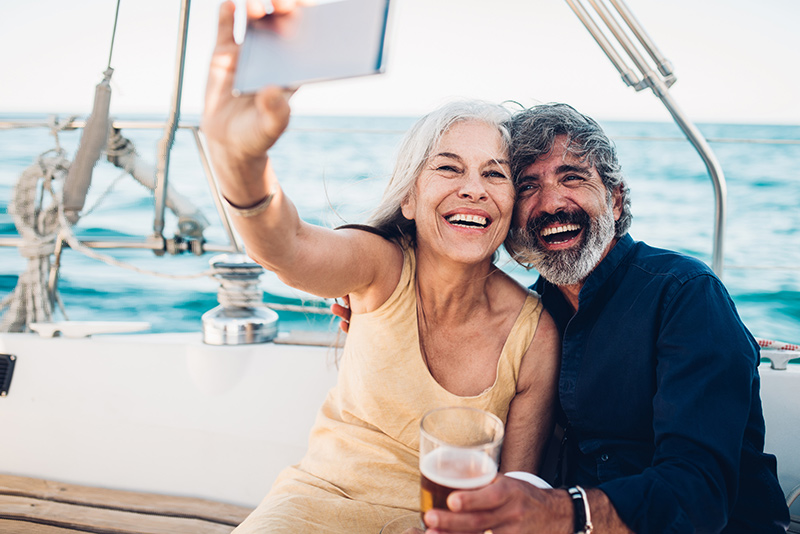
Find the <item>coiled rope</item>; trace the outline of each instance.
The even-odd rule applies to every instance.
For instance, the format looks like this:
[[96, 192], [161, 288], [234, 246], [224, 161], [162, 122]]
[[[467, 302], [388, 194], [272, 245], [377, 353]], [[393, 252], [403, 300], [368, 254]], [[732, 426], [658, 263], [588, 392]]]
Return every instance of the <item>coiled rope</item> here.
[[24, 171], [13, 188], [12, 197], [8, 210], [23, 241], [23, 245], [18, 248], [19, 253], [28, 260], [26, 269], [19, 277], [16, 287], [0, 304], [0, 310], [6, 310], [0, 322], [0, 331], [13, 332], [25, 331], [26, 325], [37, 321], [49, 321], [52, 316], [54, 304], [58, 298], [56, 293], [51, 294], [47, 283], [51, 264], [50, 259], [55, 250], [55, 244], [58, 231], [58, 205], [53, 192], [53, 184], [65, 177], [70, 164], [58, 143], [56, 149], [48, 151], [38, 156], [35, 164]]
[[[28, 260], [26, 271], [19, 276], [16, 288], [0, 302], [0, 312], [5, 311], [0, 322], [0, 332], [25, 332], [31, 323], [51, 321], [56, 303], [65, 319], [69, 319], [57, 290], [48, 283], [53, 268], [52, 256], [61, 241], [66, 242], [72, 250], [106, 264], [146, 275], [175, 280], [187, 280], [213, 276], [221, 285], [217, 298], [223, 306], [252, 307], [264, 305], [263, 291], [250, 281], [223, 278], [224, 268], [216, 267], [189, 274], [166, 273], [142, 268], [99, 252], [83, 244], [75, 234], [65, 212], [63, 198], [63, 184], [68, 174], [71, 163], [59, 142], [59, 132], [69, 127], [75, 118], [71, 118], [61, 122], [51, 118], [50, 129], [55, 141], [55, 148], [40, 154], [32, 165], [23, 172], [14, 187], [8, 209], [23, 243], [18, 248], [20, 254]], [[274, 310], [318, 314], [331, 314], [327, 307], [271, 303], [265, 303]], [[124, 171], [101, 193], [93, 205], [81, 211], [81, 220], [90, 214], [108, 197], [117, 183], [132, 170], [127, 165]]]
[[[23, 172], [14, 187], [8, 209], [23, 243], [18, 248], [19, 253], [28, 260], [26, 270], [19, 276], [16, 288], [0, 302], [0, 311], [5, 310], [0, 325], [0, 332], [25, 332], [29, 323], [52, 321], [54, 304], [58, 304], [66, 317], [58, 292], [48, 284], [51, 268], [51, 257], [55, 251], [58, 241], [65, 241], [74, 250], [86, 256], [110, 265], [153, 276], [172, 279], [194, 279], [213, 275], [215, 271], [211, 269], [191, 274], [171, 274], [141, 268], [98, 252], [84, 245], [75, 235], [65, 213], [63, 201], [63, 185], [71, 164], [60, 144], [58, 134], [72, 122], [72, 118], [62, 122], [51, 119], [51, 132], [55, 140], [55, 148], [40, 154], [32, 165]], [[82, 218], [91, 213], [108, 195], [121, 178], [128, 173], [124, 172], [110, 184], [91, 207], [82, 212]]]

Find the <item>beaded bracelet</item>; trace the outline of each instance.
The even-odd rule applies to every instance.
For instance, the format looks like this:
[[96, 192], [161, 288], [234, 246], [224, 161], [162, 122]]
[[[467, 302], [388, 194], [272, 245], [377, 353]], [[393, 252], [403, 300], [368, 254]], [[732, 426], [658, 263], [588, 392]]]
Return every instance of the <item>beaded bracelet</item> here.
[[225, 196], [222, 196], [229, 208], [229, 211], [233, 214], [242, 217], [252, 217], [261, 213], [268, 208], [274, 196], [274, 193], [269, 193], [265, 198], [249, 207], [239, 207], [230, 202]]
[[568, 488], [568, 492], [572, 500], [574, 508], [574, 530], [575, 534], [591, 534], [593, 527], [591, 520], [591, 515], [588, 500], [584, 489], [580, 486]]

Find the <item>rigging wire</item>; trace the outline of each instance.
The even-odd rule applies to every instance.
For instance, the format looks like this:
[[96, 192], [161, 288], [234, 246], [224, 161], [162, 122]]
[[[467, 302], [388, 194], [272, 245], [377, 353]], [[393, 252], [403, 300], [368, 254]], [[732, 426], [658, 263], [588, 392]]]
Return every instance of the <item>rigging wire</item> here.
[[115, 38], [116, 34], [118, 19], [121, 0], [117, 0], [116, 10], [115, 15], [114, 24], [112, 32], [111, 45], [110, 44], [109, 57], [108, 62], [107, 69], [111, 69], [111, 64], [114, 45]]

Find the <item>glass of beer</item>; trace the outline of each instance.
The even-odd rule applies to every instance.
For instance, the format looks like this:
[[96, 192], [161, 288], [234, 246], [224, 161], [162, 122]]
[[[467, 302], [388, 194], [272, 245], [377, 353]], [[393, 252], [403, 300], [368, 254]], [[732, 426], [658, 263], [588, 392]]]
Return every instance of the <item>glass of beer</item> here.
[[421, 498], [421, 514], [433, 508], [447, 509], [446, 499], [454, 490], [475, 489], [489, 484], [497, 474], [501, 448], [504, 435], [503, 423], [495, 415], [478, 409], [463, 407], [446, 407], [429, 411], [421, 420], [420, 443]]

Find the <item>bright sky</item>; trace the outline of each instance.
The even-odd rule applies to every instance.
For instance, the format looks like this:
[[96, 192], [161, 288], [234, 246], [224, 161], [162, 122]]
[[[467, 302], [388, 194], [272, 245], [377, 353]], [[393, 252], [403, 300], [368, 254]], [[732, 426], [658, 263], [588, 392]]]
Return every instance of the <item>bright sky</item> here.
[[[627, 87], [564, 0], [394, 0], [387, 75], [304, 86], [292, 100], [295, 113], [418, 115], [453, 97], [474, 97], [497, 101], [512, 99], [527, 105], [551, 101], [564, 101], [599, 119], [646, 120], [672, 120], [651, 91], [636, 92]], [[747, 122], [800, 124], [800, 30], [800, 1], [790, 0], [627, 0], [628, 5], [664, 54], [674, 64], [678, 80], [671, 93], [690, 118], [699, 122]], [[34, 0], [4, 2], [0, 17], [0, 112], [89, 113], [95, 88], [107, 64], [116, 0]], [[171, 99], [180, 1], [122, 0], [113, 60], [112, 113], [166, 113]], [[215, 36], [218, 0], [193, 0], [182, 112], [200, 113], [208, 60]]]

